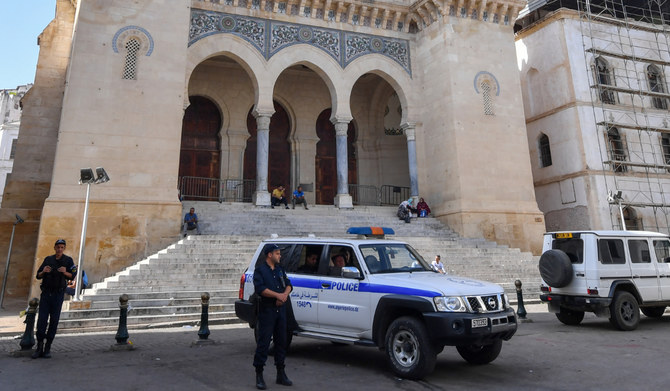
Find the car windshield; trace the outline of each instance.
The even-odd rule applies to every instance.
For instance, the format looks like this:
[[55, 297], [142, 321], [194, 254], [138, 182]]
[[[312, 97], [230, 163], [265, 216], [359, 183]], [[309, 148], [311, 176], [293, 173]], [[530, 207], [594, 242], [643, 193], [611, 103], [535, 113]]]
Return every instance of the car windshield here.
[[426, 271], [432, 271], [431, 266], [412, 248], [408, 245], [404, 244], [388, 244], [380, 243], [378, 244], [368, 244], [358, 246], [361, 252], [368, 269], [372, 274], [383, 273], [407, 272]]

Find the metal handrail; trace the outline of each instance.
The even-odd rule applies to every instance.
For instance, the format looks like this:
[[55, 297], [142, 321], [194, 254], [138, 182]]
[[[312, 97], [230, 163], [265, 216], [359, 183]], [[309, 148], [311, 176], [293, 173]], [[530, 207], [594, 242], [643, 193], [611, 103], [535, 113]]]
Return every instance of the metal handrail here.
[[410, 197], [410, 187], [387, 185], [382, 185], [380, 191], [380, 205], [397, 205], [406, 200]]
[[179, 179], [180, 186], [179, 188], [182, 199], [227, 202], [251, 202], [253, 194], [255, 190], [255, 180], [239, 179], [225, 179], [185, 176]]
[[356, 205], [374, 205], [372, 206], [380, 205], [380, 195], [379, 191], [377, 187], [373, 185], [367, 185], [349, 184], [349, 194], [351, 195], [353, 204]]

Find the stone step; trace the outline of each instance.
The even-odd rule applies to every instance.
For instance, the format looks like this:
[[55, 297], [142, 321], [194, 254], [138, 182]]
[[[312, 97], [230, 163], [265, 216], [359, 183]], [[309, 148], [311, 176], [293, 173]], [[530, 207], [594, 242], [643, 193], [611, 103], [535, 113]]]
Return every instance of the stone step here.
[[[178, 299], [199, 298], [204, 291], [199, 291], [189, 290], [169, 292], [150, 292], [144, 291], [130, 290], [124, 293], [128, 295], [130, 300], [153, 300]], [[88, 289], [84, 291], [83, 300], [100, 301], [114, 301], [118, 307], [118, 301], [120, 294], [114, 293], [103, 293], [91, 292], [93, 289]], [[239, 285], [235, 289], [227, 290], [208, 290], [207, 293], [209, 293], [211, 298], [225, 298], [232, 297], [237, 298]]]
[[[175, 327], [183, 325], [189, 325], [194, 326], [199, 325], [201, 314], [196, 314], [159, 315], [145, 316], [129, 316], [127, 320], [127, 325], [128, 329], [141, 329], [167, 327]], [[59, 322], [58, 333], [78, 332], [85, 330], [90, 332], [95, 331], [110, 331], [117, 330], [119, 318], [117, 317], [92, 318], [78, 319], [65, 319]], [[232, 324], [243, 323], [236, 316], [233, 310], [223, 312], [210, 312], [208, 315], [208, 324], [212, 325], [223, 324]]]

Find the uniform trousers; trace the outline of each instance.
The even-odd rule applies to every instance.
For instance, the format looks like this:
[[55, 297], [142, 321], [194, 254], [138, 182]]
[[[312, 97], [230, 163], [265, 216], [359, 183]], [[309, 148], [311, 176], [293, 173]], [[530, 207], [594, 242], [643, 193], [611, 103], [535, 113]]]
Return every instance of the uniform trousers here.
[[253, 364], [257, 369], [262, 369], [267, 360], [269, 346], [272, 338], [274, 341], [274, 358], [276, 367], [283, 367], [286, 355], [287, 327], [286, 305], [277, 307], [268, 305], [262, 303], [259, 309], [258, 320], [256, 326], [258, 329], [258, 336], [256, 352], [255, 352]]
[[[64, 290], [52, 291], [45, 290], [41, 292], [40, 299], [38, 317], [36, 336], [38, 341], [42, 341], [46, 336], [47, 341], [52, 341], [55, 337], [59, 321], [63, 300], [64, 302]], [[48, 331], [47, 328], [47, 322], [48, 324]]]

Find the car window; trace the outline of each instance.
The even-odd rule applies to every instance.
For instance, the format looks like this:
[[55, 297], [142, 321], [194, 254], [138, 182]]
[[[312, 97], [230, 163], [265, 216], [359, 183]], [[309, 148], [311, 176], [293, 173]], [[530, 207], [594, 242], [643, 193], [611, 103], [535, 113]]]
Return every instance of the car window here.
[[409, 246], [404, 244], [371, 244], [369, 245], [360, 245], [359, 248], [369, 271], [373, 274], [378, 273], [386, 273], [415, 271], [432, 271], [431, 266], [413, 249]]
[[651, 257], [647, 240], [630, 240], [628, 241], [630, 257], [632, 263], [651, 263]]
[[670, 263], [670, 241], [666, 240], [654, 240], [654, 249], [657, 261], [657, 262], [662, 263]]
[[361, 273], [360, 265], [352, 247], [347, 245], [330, 245], [327, 252], [328, 256], [328, 268], [320, 271], [327, 275], [337, 277], [341, 277], [342, 269], [344, 267], [356, 267], [359, 271]]
[[324, 246], [325, 245], [309, 245], [297, 244], [293, 252], [290, 263], [287, 263], [287, 271], [291, 273], [306, 274], [315, 274], [317, 273]]
[[560, 250], [567, 254], [572, 264], [579, 264], [583, 263], [583, 249], [584, 247], [583, 240], [579, 238], [572, 238], [568, 239], [555, 239], [552, 244], [552, 249]]
[[626, 262], [623, 240], [617, 239], [599, 239], [598, 243], [599, 261], [603, 264], [625, 264]]

